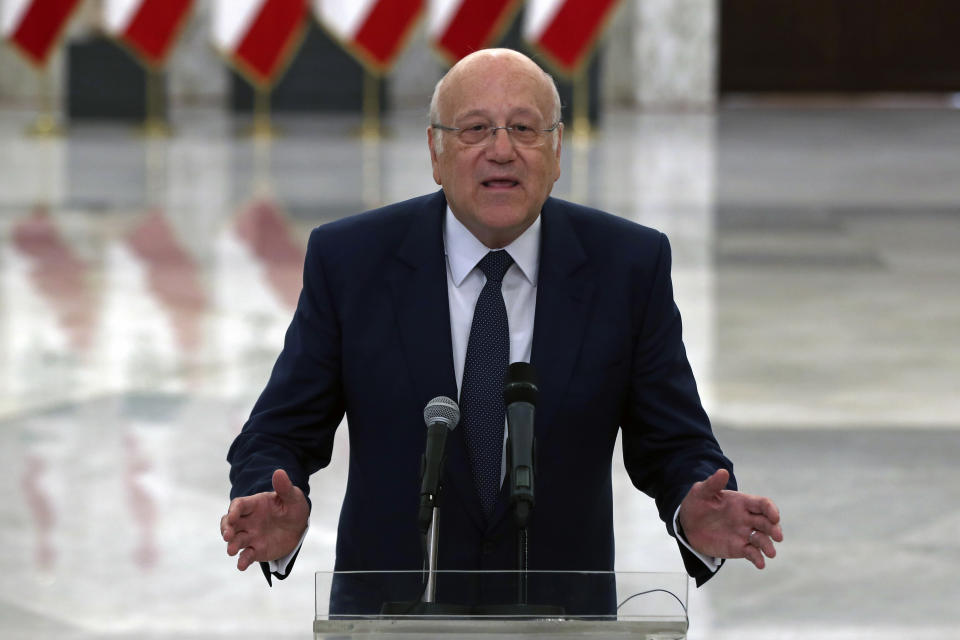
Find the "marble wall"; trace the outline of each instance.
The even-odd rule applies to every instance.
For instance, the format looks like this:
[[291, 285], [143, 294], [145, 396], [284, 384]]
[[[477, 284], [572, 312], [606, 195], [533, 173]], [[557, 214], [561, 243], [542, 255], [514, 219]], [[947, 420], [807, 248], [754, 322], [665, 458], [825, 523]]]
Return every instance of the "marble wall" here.
[[717, 29], [719, 10], [716, 0], [634, 0], [633, 27], [633, 52], [635, 103], [646, 109], [697, 108], [709, 108], [715, 103], [717, 90], [716, 73], [719, 48]]

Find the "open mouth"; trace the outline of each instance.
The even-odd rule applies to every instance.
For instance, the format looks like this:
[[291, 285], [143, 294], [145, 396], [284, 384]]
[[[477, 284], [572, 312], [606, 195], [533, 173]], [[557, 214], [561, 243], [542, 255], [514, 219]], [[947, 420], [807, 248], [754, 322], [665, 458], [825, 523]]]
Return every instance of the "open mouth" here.
[[518, 181], [504, 178], [502, 179], [493, 179], [482, 181], [482, 185], [487, 188], [504, 189], [515, 187], [519, 184]]

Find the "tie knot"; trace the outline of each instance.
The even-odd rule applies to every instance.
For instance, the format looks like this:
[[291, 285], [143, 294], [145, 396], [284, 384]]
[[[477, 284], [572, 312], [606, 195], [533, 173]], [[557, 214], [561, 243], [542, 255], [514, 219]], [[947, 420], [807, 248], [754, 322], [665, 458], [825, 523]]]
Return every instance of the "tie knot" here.
[[514, 261], [507, 251], [503, 250], [489, 251], [481, 260], [478, 265], [489, 281], [500, 283], [507, 271]]

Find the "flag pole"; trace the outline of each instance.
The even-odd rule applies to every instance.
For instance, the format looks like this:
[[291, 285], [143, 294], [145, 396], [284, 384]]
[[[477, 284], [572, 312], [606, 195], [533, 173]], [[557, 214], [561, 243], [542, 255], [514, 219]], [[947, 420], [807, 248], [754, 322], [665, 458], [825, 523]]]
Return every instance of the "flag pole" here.
[[257, 84], [255, 88], [254, 119], [250, 133], [253, 139], [254, 165], [254, 179], [253, 190], [257, 198], [269, 198], [272, 193], [272, 181], [271, 164], [272, 142], [279, 134], [275, 127], [270, 123], [270, 88], [266, 85]]
[[144, 143], [146, 171], [146, 205], [149, 210], [163, 210], [167, 191], [168, 175], [168, 148], [169, 144], [166, 139], [166, 135], [145, 133], [148, 140]]
[[588, 201], [591, 141], [593, 135], [593, 131], [590, 120], [590, 103], [588, 65], [582, 64], [573, 77], [573, 135], [572, 139], [573, 145], [573, 165], [571, 189], [571, 196], [575, 202]]
[[364, 72], [362, 106], [362, 121], [360, 133], [362, 138], [370, 140], [380, 139], [382, 134], [380, 118], [380, 76], [365, 68]]
[[587, 71], [587, 65], [582, 65], [573, 78], [573, 133], [575, 142], [586, 142], [591, 138], [593, 133], [590, 121], [590, 110], [589, 77]]
[[145, 69], [146, 75], [146, 91], [145, 118], [142, 129], [144, 136], [154, 138], [165, 138], [171, 136], [171, 131], [166, 121], [166, 117], [161, 89], [163, 80], [162, 73], [148, 65]]
[[41, 70], [35, 74], [39, 85], [39, 112], [33, 122], [26, 130], [28, 136], [46, 138], [60, 137], [63, 133], [63, 129], [59, 124], [53, 112], [53, 103], [50, 85], [49, 65], [45, 65]]
[[270, 108], [271, 88], [266, 85], [255, 84], [254, 89], [255, 93], [254, 98], [253, 123], [250, 133], [254, 138], [267, 139], [276, 137], [280, 134], [271, 122]]
[[380, 116], [380, 76], [364, 67], [362, 105], [362, 120], [359, 133], [362, 145], [362, 196], [365, 207], [371, 209], [382, 205], [382, 184], [380, 168], [381, 154], [380, 144], [383, 138], [383, 131]]

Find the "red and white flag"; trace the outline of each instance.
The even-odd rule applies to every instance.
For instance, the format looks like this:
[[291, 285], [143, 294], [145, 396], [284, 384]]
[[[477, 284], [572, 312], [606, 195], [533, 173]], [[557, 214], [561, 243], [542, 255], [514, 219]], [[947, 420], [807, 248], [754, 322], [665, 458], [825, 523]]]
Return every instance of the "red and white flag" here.
[[193, 6], [193, 0], [103, 0], [104, 24], [107, 32], [129, 47], [147, 64], [157, 67], [163, 65]]
[[81, 0], [0, 0], [0, 33], [13, 44], [28, 61], [40, 67], [45, 65], [66, 24]]
[[423, 8], [423, 0], [314, 0], [315, 13], [322, 25], [344, 44], [345, 48], [367, 66], [379, 72], [385, 72], [391, 68], [417, 21]]
[[437, 51], [452, 64], [474, 51], [490, 46], [508, 24], [520, 3], [518, 0], [430, 0], [428, 24], [430, 42]]
[[596, 41], [619, 0], [528, 0], [525, 11], [524, 24], [524, 37], [549, 60], [558, 71], [572, 75], [579, 70], [588, 57]]
[[272, 84], [284, 68], [300, 39], [307, 14], [306, 0], [214, 0], [212, 22], [214, 44], [223, 56], [252, 82], [262, 86]]

